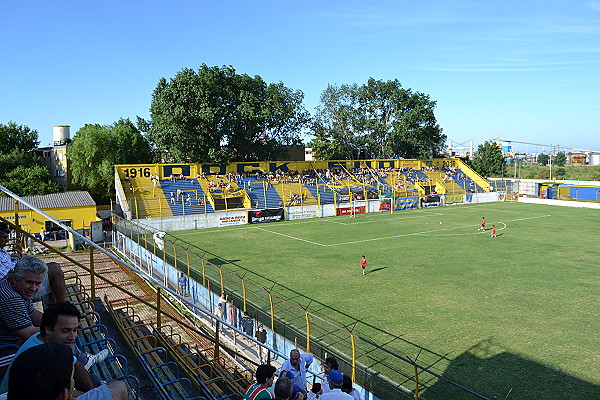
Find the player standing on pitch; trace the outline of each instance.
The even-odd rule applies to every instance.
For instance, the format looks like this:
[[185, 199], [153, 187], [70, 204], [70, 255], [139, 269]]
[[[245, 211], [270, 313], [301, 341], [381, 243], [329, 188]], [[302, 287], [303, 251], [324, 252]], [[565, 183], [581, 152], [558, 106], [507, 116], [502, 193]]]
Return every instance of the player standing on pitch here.
[[486, 223], [485, 217], [482, 217], [482, 220], [479, 228], [478, 231], [481, 230], [485, 231]]
[[362, 269], [362, 274], [365, 275], [365, 271], [367, 266], [367, 261], [365, 256], [363, 255], [360, 261], [360, 265]]
[[491, 238], [493, 238], [497, 237], [496, 234], [497, 230], [495, 226], [496, 225], [492, 225]]

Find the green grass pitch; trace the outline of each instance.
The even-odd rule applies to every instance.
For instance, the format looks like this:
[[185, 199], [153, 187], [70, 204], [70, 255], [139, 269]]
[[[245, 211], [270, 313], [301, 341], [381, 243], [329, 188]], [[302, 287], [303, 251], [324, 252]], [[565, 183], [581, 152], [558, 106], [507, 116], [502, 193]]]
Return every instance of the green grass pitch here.
[[[446, 376], [490, 398], [503, 398], [512, 387], [511, 399], [533, 399], [600, 398], [600, 210], [512, 203], [482, 204], [358, 215], [242, 226], [170, 234], [205, 252], [205, 257], [220, 261], [225, 269], [243, 274], [249, 279], [269, 287], [264, 277], [288, 287], [374, 327], [446, 357], [440, 368]], [[377, 342], [386, 340], [379, 330], [363, 328], [361, 334]], [[362, 254], [368, 258], [367, 274], [363, 277], [359, 264]], [[487, 219], [487, 231], [477, 232], [482, 215]], [[497, 238], [490, 237], [492, 223], [499, 229]]]

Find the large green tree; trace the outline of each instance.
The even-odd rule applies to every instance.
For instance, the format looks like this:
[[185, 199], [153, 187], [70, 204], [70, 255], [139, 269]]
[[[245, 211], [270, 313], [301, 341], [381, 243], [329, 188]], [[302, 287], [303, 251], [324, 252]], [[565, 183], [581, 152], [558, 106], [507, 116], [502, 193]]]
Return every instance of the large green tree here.
[[147, 140], [129, 119], [121, 119], [111, 125], [87, 124], [77, 132], [71, 144], [66, 151], [71, 167], [73, 182], [88, 191], [96, 201], [104, 203], [114, 196], [114, 164], [123, 164], [146, 163], [152, 162], [152, 155], [150, 146]]
[[502, 174], [505, 162], [501, 148], [494, 141], [488, 141], [479, 145], [475, 158], [472, 160], [471, 165], [475, 171], [484, 177], [498, 176]]
[[[444, 148], [445, 136], [437, 123], [434, 112], [436, 102], [431, 100], [428, 95], [403, 88], [399, 80], [385, 81], [370, 78], [367, 83], [360, 86], [356, 84], [336, 86], [329, 85], [321, 96], [321, 103], [318, 107], [313, 127], [314, 140], [310, 143], [315, 150], [315, 156], [320, 159], [325, 159], [328, 154], [321, 151], [331, 148], [342, 148], [344, 158], [425, 158], [437, 155]], [[323, 142], [329, 146], [323, 147]]]
[[0, 184], [20, 196], [40, 195], [59, 192], [64, 190], [58, 183], [51, 181], [51, 175], [48, 169], [39, 165], [39, 158], [34, 151], [39, 143], [37, 131], [23, 125], [17, 125], [14, 121], [7, 124], [0, 124]]
[[268, 84], [259, 76], [251, 77], [245, 74], [237, 74], [233, 67], [210, 67], [203, 64], [197, 71], [187, 68], [182, 70], [169, 80], [162, 78], [154, 91], [150, 110], [151, 118], [149, 122], [138, 117], [138, 126], [156, 146], [163, 160], [171, 162], [223, 162], [267, 159], [273, 157], [281, 145], [300, 145], [300, 134], [310, 120], [309, 115], [302, 103], [304, 95], [301, 91], [287, 88], [282, 83]]
[[356, 120], [361, 116], [357, 112], [358, 107], [357, 96], [358, 88], [356, 84], [352, 85], [345, 84], [340, 86], [329, 85], [321, 95], [320, 100], [321, 104], [317, 107], [317, 112], [312, 127], [315, 138], [310, 142], [315, 157], [322, 160], [327, 159], [347, 159], [358, 158], [359, 142], [361, 136], [360, 121]]
[[26, 152], [35, 150], [39, 144], [37, 131], [23, 125], [17, 125], [15, 122], [11, 121], [7, 124], [0, 124], [0, 153], [9, 153], [16, 149], [20, 149], [26, 151]]

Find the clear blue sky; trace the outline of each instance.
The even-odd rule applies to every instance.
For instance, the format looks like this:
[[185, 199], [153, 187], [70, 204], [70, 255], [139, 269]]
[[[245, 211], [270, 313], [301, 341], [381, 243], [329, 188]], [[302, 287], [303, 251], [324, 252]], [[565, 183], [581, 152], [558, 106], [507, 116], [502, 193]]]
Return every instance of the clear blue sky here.
[[279, 82], [305, 93], [305, 107], [312, 113], [326, 84], [363, 83], [370, 77], [385, 80], [398, 79], [404, 87], [429, 94], [437, 103], [436, 116], [446, 135], [455, 142], [465, 142], [472, 138], [477, 144], [492, 137], [600, 150], [600, 0], [490, 1], [404, 1], [222, 1], [180, 0], [168, 1], [25, 1], [1, 1], [0, 123], [12, 120], [38, 130], [42, 146], [51, 142], [53, 125], [70, 124], [72, 136], [86, 123], [109, 124], [121, 118], [148, 117], [152, 91], [161, 77], [169, 78], [185, 67], [233, 65], [239, 73], [262, 76], [267, 82]]

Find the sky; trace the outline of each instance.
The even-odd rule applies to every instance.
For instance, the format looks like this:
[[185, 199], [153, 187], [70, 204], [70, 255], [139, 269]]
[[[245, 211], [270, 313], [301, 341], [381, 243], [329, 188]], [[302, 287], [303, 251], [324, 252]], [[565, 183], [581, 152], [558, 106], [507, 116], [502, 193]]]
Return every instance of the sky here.
[[[380, 80], [398, 79], [406, 89], [428, 94], [437, 104], [435, 114], [443, 131], [456, 147], [473, 139], [476, 146], [491, 138], [595, 150], [600, 150], [600, 0], [490, 1], [451, 0], [339, 1], [204, 1], [200, 0], [142, 1], [85, 0], [56, 2], [25, 0], [0, 2], [0, 124], [14, 121], [38, 131], [42, 146], [52, 142], [52, 125], [71, 125], [71, 137], [86, 124], [110, 124], [121, 118], [148, 118], [152, 93], [160, 78], [172, 78], [183, 68], [232, 65], [239, 74], [259, 75], [268, 83], [282, 82], [288, 87], [304, 91], [306, 109], [313, 114], [326, 85], [363, 84], [371, 77]], [[527, 146], [530, 153], [543, 151], [539, 146]]]

